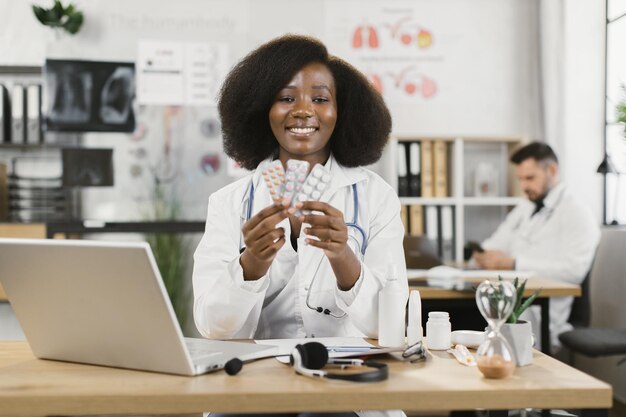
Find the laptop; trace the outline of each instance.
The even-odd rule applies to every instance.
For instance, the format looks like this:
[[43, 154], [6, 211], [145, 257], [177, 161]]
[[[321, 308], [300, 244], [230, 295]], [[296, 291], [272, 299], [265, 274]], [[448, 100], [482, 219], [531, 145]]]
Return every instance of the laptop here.
[[221, 369], [230, 359], [237, 358], [243, 361], [274, 355], [276, 347], [242, 342], [184, 338], [165, 288], [150, 247], [146, 242], [116, 242], [76, 240], [12, 239], [0, 239], [0, 280], [34, 355], [39, 358], [184, 375], [198, 375]]
[[426, 236], [405, 236], [403, 242], [406, 264], [407, 268], [412, 269], [429, 269], [443, 264], [434, 246]]

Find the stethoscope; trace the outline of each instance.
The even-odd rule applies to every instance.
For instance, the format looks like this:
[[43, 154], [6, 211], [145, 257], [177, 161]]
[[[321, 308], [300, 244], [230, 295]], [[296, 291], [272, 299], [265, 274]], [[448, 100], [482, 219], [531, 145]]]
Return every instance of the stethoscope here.
[[[353, 208], [353, 216], [352, 221], [345, 223], [349, 230], [353, 229], [360, 238], [360, 240], [348, 233], [349, 238], [354, 242], [357, 253], [362, 261], [367, 248], [367, 235], [362, 227], [358, 223], [358, 215], [359, 201], [357, 188], [356, 184], [352, 184]], [[252, 216], [253, 207], [254, 203], [255, 191], [253, 180], [251, 180], [248, 188], [248, 192], [242, 202], [242, 216], [240, 216], [240, 230], [245, 222], [249, 221]], [[337, 314], [333, 313], [330, 309], [319, 306], [315, 307], [310, 304], [310, 297], [312, 288], [323, 259], [323, 257], [317, 266], [310, 284], [307, 291], [306, 304], [309, 309], [328, 315], [335, 318], [343, 318], [347, 313]], [[243, 236], [240, 232], [239, 243], [240, 254], [246, 248], [243, 244]]]

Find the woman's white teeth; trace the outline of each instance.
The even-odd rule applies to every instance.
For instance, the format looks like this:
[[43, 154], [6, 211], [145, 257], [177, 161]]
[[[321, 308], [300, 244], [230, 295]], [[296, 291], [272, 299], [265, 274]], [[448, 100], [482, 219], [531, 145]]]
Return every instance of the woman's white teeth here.
[[306, 127], [308, 128], [289, 128], [289, 131], [293, 133], [300, 134], [306, 134], [314, 132], [317, 129], [310, 127]]

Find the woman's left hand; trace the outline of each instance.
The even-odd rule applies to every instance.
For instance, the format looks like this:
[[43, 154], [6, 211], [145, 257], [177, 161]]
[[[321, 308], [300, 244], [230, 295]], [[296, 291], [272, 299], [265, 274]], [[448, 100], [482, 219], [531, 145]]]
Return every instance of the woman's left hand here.
[[[337, 280], [338, 287], [344, 291], [351, 290], [361, 274], [361, 264], [356, 255], [348, 245], [348, 229], [344, 221], [343, 213], [325, 202], [315, 201], [298, 202], [294, 208], [301, 210], [307, 210], [319, 212], [324, 214], [308, 214], [300, 217], [301, 222], [309, 224], [304, 230], [305, 235], [319, 238], [319, 240], [306, 237], [305, 242], [310, 245], [322, 249], [329, 261]], [[296, 211], [291, 208], [290, 212]]]
[[317, 214], [308, 214], [300, 217], [301, 222], [311, 225], [304, 229], [304, 233], [309, 236], [316, 236], [319, 240], [308, 237], [305, 240], [307, 244], [324, 250], [325, 255], [331, 260], [340, 258], [346, 256], [346, 251], [350, 251], [348, 244], [348, 230], [344, 220], [342, 212], [327, 203], [319, 201], [298, 202], [295, 207], [296, 209], [314, 211], [323, 213], [323, 215]]

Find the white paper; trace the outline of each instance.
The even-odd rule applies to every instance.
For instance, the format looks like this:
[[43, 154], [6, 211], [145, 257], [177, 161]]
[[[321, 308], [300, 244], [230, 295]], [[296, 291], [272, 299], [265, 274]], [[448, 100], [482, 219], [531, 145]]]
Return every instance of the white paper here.
[[185, 44], [185, 66], [184, 70], [185, 82], [185, 104], [190, 105], [206, 105], [215, 106], [217, 103], [217, 96], [221, 85], [228, 71], [229, 66], [228, 61], [228, 48], [226, 44], [220, 43], [205, 43], [196, 42]]
[[166, 105], [182, 105], [184, 101], [184, 44], [179, 42], [155, 41], [139, 41], [138, 46], [137, 71], [137, 97], [139, 104]]
[[318, 342], [326, 346], [329, 351], [329, 357], [339, 357], [344, 356], [348, 352], [352, 354], [356, 352], [362, 351], [366, 352], [376, 347], [369, 343], [362, 338], [356, 337], [324, 337], [322, 338], [279, 339], [265, 339], [255, 340], [255, 343], [266, 345], [277, 346], [278, 350], [277, 355], [283, 355], [276, 358], [280, 362], [285, 363], [289, 363], [289, 356], [297, 344], [304, 344], [310, 342]]
[[140, 104], [145, 105], [175, 105], [216, 106], [219, 89], [229, 69], [228, 55], [229, 51], [227, 44], [222, 43], [162, 41], [139, 41], [138, 46], [137, 73], [137, 97]]
[[[523, 279], [531, 278], [536, 276], [534, 271], [503, 270], [502, 270], [459, 270], [460, 277], [465, 278], [474, 278], [497, 279], [499, 275], [504, 279], [513, 279], [516, 277]], [[427, 276], [428, 270], [424, 269], [407, 269], [407, 276], [409, 280], [413, 279], [426, 278]]]

